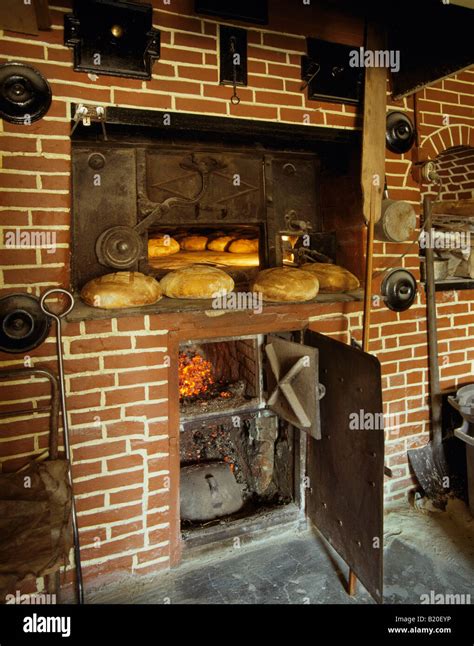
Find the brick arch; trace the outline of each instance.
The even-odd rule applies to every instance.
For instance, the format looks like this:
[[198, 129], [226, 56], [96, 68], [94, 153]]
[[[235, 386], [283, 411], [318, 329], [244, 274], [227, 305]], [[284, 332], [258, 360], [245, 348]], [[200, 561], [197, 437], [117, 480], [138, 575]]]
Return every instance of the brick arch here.
[[469, 146], [474, 147], [474, 126], [459, 124], [454, 124], [441, 127], [433, 132], [429, 135], [423, 138], [421, 144], [421, 148], [427, 158], [432, 159], [436, 158], [439, 154], [450, 148], [461, 146]]

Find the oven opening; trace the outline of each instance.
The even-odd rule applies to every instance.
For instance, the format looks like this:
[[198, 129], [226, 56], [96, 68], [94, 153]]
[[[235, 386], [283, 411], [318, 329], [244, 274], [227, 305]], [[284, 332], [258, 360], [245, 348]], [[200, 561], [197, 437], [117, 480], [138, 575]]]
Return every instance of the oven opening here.
[[158, 273], [162, 273], [196, 264], [207, 264], [230, 271], [238, 271], [257, 270], [264, 265], [265, 245], [261, 227], [240, 225], [215, 226], [209, 225], [175, 227], [171, 226], [152, 227], [148, 232], [148, 265]]
[[258, 336], [191, 342], [180, 345], [178, 365], [180, 425], [180, 495], [181, 529], [185, 540], [196, 538], [196, 530], [212, 531], [213, 526], [220, 536], [240, 522], [260, 522], [263, 516], [284, 510], [294, 499], [294, 429], [265, 407], [262, 362], [263, 334]]

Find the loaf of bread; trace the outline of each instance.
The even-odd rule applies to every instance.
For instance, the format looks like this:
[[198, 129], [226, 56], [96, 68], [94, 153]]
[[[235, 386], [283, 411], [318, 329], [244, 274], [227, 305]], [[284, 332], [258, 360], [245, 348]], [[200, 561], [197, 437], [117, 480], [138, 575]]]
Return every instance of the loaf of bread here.
[[351, 291], [359, 287], [360, 283], [356, 276], [344, 268], [334, 264], [320, 263], [306, 263], [300, 268], [305, 271], [309, 271], [318, 278], [321, 293], [331, 293]]
[[231, 292], [234, 288], [234, 282], [232, 278], [223, 271], [212, 266], [198, 265], [192, 265], [187, 267], [173, 271], [167, 274], [161, 279], [160, 283], [163, 294], [171, 298], [196, 299], [204, 299], [211, 298], [217, 293], [224, 293]]
[[230, 243], [228, 250], [231, 253], [253, 253], [258, 252], [259, 247], [259, 243], [258, 239], [237, 239]]
[[188, 251], [204, 251], [206, 248], [208, 240], [208, 236], [202, 236], [194, 235], [184, 237], [181, 242], [181, 249]]
[[178, 242], [173, 238], [169, 236], [165, 235], [154, 238], [148, 240], [148, 257], [153, 258], [170, 255], [176, 253], [180, 251], [180, 246]]
[[235, 240], [235, 238], [231, 236], [221, 236], [209, 241], [207, 245], [207, 249], [212, 251], [221, 252], [225, 251], [227, 247], [231, 241]]
[[156, 303], [162, 298], [162, 292], [159, 283], [152, 276], [148, 276], [138, 272], [116, 272], [93, 279], [82, 288], [81, 297], [84, 302], [91, 306], [104, 309], [111, 309], [141, 306]]
[[268, 301], [305, 301], [313, 299], [317, 296], [319, 289], [319, 284], [318, 280], [314, 274], [300, 269], [283, 267], [266, 269], [258, 273], [253, 283], [252, 288], [254, 292], [262, 293], [263, 300]]

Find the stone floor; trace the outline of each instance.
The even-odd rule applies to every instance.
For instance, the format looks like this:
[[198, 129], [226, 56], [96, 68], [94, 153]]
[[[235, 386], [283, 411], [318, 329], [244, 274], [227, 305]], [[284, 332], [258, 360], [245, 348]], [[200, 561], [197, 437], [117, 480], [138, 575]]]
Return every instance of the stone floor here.
[[[88, 596], [88, 603], [251, 604], [321, 604], [328, 603], [367, 604], [375, 603], [360, 583], [355, 597], [349, 597], [344, 590], [348, 567], [317, 534], [309, 529], [299, 533], [288, 533], [225, 553], [182, 564], [179, 569], [120, 585], [106, 587]], [[385, 555], [384, 594], [386, 603], [420, 603], [423, 594], [471, 594], [474, 603], [474, 520], [463, 502], [453, 499], [444, 513], [413, 509], [406, 503], [389, 509], [385, 519], [384, 542]]]

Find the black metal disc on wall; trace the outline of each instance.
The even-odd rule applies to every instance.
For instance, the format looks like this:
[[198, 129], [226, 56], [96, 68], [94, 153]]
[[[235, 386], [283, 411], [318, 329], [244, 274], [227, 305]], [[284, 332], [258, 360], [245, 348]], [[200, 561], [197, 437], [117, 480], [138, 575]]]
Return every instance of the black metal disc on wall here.
[[414, 126], [408, 116], [402, 112], [396, 111], [392, 111], [387, 114], [386, 125], [386, 145], [387, 149], [394, 153], [401, 154], [408, 152], [414, 144], [416, 135]]
[[46, 80], [38, 70], [22, 63], [14, 62], [10, 62], [0, 65], [0, 117], [6, 121], [11, 123], [27, 125], [42, 118], [47, 112], [51, 104], [52, 98], [51, 88]]
[[417, 292], [417, 285], [416, 280], [410, 272], [404, 269], [398, 268], [387, 273], [381, 285], [381, 290], [384, 301], [387, 307], [393, 311], [401, 312], [407, 310], [414, 303]]
[[18, 293], [0, 298], [0, 350], [9, 353], [24, 353], [37, 347], [45, 340], [49, 332], [51, 319], [41, 310], [39, 299], [31, 295]]

